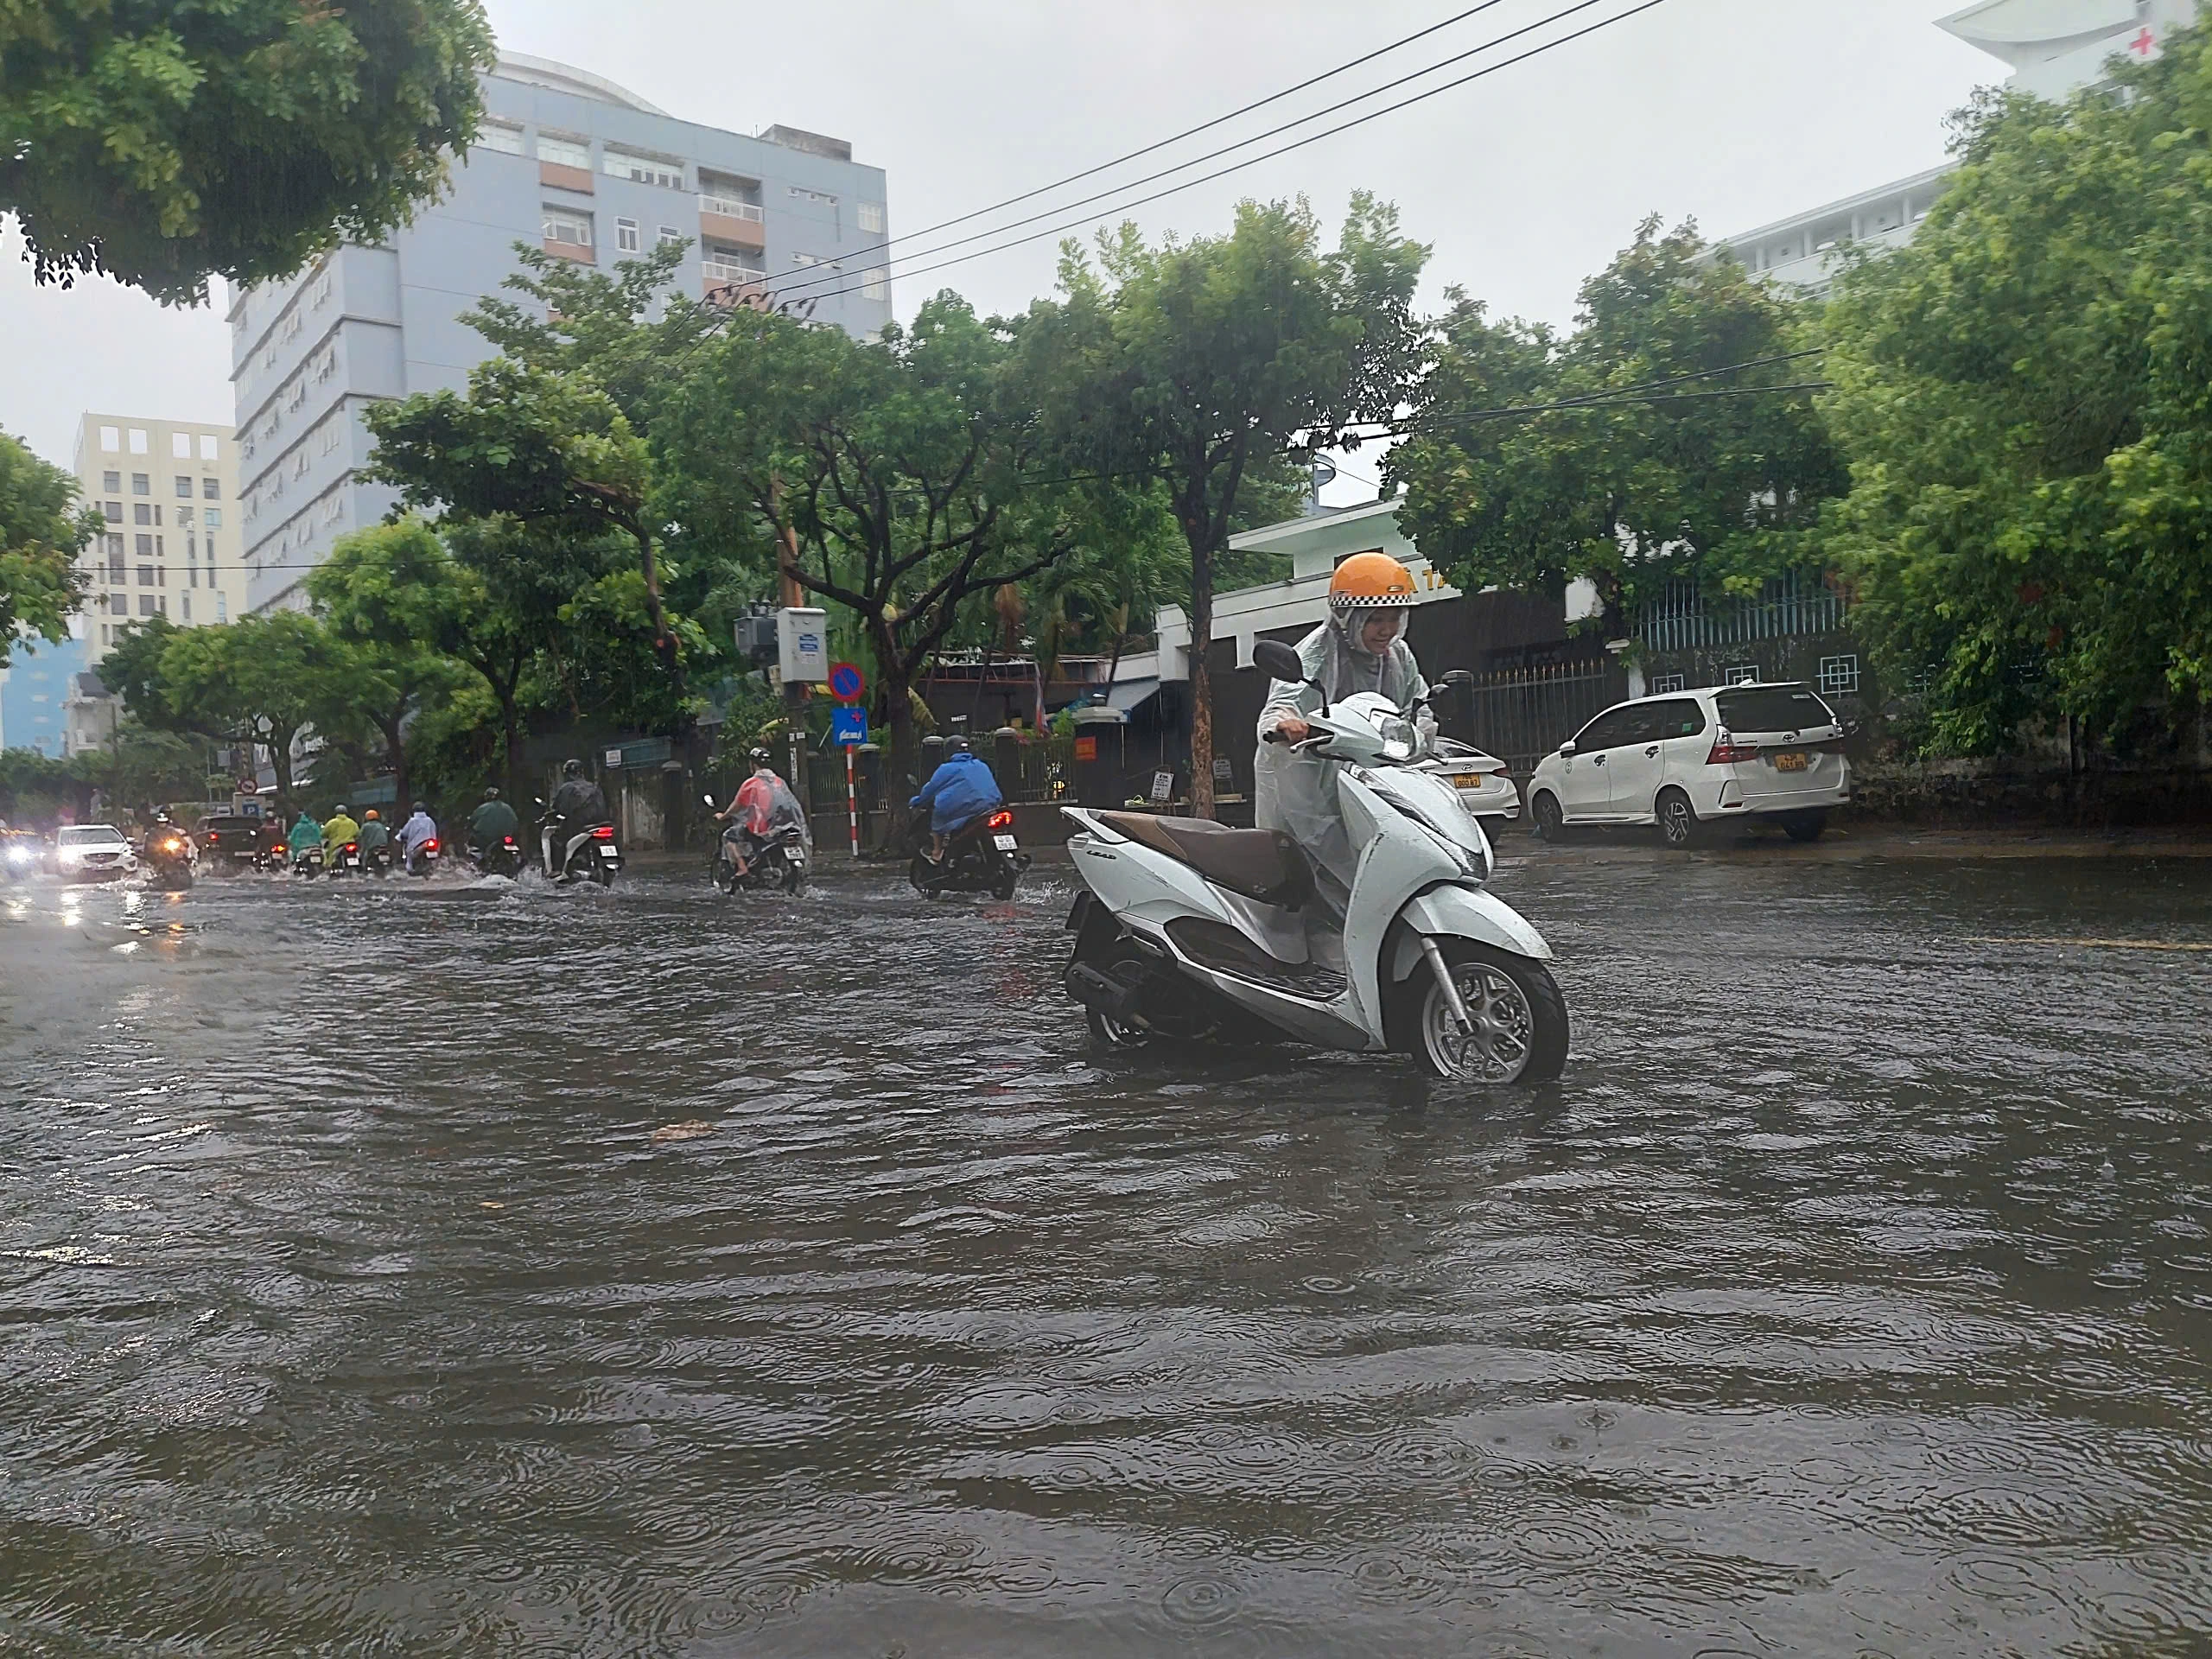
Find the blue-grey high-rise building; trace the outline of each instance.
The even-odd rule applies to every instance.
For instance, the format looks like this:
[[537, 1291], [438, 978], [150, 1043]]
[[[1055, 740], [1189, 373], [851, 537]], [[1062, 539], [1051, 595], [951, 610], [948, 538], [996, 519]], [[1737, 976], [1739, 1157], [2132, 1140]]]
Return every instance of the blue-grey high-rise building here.
[[455, 164], [452, 190], [384, 246], [343, 246], [289, 280], [239, 292], [230, 310], [248, 607], [303, 606], [302, 580], [342, 534], [380, 520], [395, 493], [359, 480], [371, 448], [360, 411], [377, 400], [465, 385], [468, 370], [491, 353], [486, 341], [458, 319], [518, 270], [516, 243], [602, 268], [670, 239], [690, 244], [678, 285], [693, 297], [733, 299], [801, 273], [821, 276], [814, 319], [869, 337], [890, 321], [886, 178], [881, 169], [855, 163], [848, 143], [779, 125], [751, 137], [678, 119], [594, 74], [540, 60], [505, 54], [484, 81], [486, 117], [478, 143]]

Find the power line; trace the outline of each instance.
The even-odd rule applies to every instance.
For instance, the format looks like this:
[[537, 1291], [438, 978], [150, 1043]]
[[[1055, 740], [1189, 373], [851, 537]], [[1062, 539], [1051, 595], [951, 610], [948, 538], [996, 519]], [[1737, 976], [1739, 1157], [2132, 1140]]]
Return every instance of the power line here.
[[[1318, 110], [1141, 177], [1121, 183], [1103, 191], [1052, 207], [996, 227], [906, 255], [908, 259], [928, 257], [1031, 224], [1077, 207], [1104, 200], [1220, 157], [1354, 106], [1364, 101], [1486, 52], [1599, 3], [1599, 0], [1580, 0], [1575, 5], [1468, 49]], [[794, 276], [779, 279], [766, 286], [774, 294], [793, 294], [836, 278], [820, 275], [802, 278]], [[931, 232], [917, 232], [899, 240], [914, 240]], [[1118, 164], [1110, 162], [1091, 171], [1097, 172]], [[985, 209], [968, 218], [978, 217], [995, 209]], [[1157, 149], [1174, 141], [1170, 139], [1151, 148]], [[1501, 0], [1490, 0], [1491, 4], [1501, 3]], [[1488, 9], [1483, 6], [1473, 9], [1478, 11]], [[856, 258], [863, 256], [857, 254], [849, 257]]]
[[[1349, 423], [1344, 429], [1368, 427], [1397, 428], [1411, 424], [1485, 418], [1516, 414], [1548, 412], [1623, 402], [1644, 401], [1632, 396], [1756, 368], [1797, 361], [1824, 354], [1826, 347], [1816, 347], [1797, 352], [1772, 355], [1599, 391], [1539, 405], [1519, 405], [1468, 410], [1438, 410], [1417, 412], [1414, 416]], [[1773, 387], [1738, 388], [1741, 391], [1764, 391], [1794, 389]], [[1817, 389], [1827, 389], [1832, 383], [1821, 382]]]
[[1436, 427], [1466, 423], [1485, 423], [1496, 420], [1560, 411], [1600, 410], [1611, 407], [1691, 403], [1745, 396], [1807, 393], [1834, 389], [1836, 383], [1823, 380], [1772, 386], [1741, 387], [1694, 393], [1675, 393], [1648, 397], [1622, 397], [1595, 403], [1580, 399], [1546, 405], [1512, 406], [1487, 410], [1441, 412], [1410, 422], [1363, 423], [1377, 425], [1382, 429], [1358, 434], [1363, 440], [1431, 435]]
[[1503, 3], [1503, 0], [1485, 0], [1414, 33], [1298, 83], [1156, 142], [1063, 178], [954, 218], [859, 249], [846, 257], [861, 258], [880, 252], [900, 242], [912, 241], [1022, 203], [1142, 157], [1245, 116], [1386, 55]]
[[[1278, 148], [1123, 204], [1103, 213], [1084, 214], [1053, 226], [905, 273], [908, 278], [1010, 249], [1119, 213], [1125, 213], [1310, 145], [1530, 60], [1656, 8], [1667, 0], [1644, 0], [1638, 5], [1526, 52]], [[854, 284], [809, 297], [817, 301], [857, 291], [861, 285]], [[1595, 0], [1586, 0], [1543, 21], [1549, 22], [1584, 9]]]

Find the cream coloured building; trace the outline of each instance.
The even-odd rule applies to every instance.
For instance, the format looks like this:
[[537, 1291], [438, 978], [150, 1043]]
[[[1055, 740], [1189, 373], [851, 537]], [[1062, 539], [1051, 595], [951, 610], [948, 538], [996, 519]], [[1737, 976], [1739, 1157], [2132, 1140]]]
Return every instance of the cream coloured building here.
[[[1938, 21], [1936, 27], [1986, 52], [2011, 68], [2010, 85], [2037, 96], [2057, 100], [2103, 78], [2114, 58], [2153, 59], [2170, 34], [2192, 22], [2200, 0], [1980, 0]], [[1909, 240], [1948, 182], [1953, 166], [1944, 166], [1719, 240], [1752, 273], [1807, 292], [1825, 293], [1848, 244], [1891, 248]]]
[[245, 585], [237, 499], [238, 460], [231, 427], [87, 412], [81, 420], [73, 463], [84, 497], [103, 516], [103, 530], [81, 557], [92, 579], [83, 636], [88, 664], [95, 665], [130, 621], [162, 615], [183, 626], [224, 622], [242, 613]]

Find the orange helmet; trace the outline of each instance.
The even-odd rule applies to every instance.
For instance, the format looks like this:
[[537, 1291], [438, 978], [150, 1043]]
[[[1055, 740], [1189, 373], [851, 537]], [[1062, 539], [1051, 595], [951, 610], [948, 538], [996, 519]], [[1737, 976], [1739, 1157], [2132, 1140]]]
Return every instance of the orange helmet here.
[[1401, 562], [1380, 551], [1356, 554], [1338, 564], [1330, 585], [1329, 603], [1332, 613], [1339, 615], [1366, 609], [1405, 609], [1412, 605], [1416, 593], [1411, 574]]
[[379, 812], [375, 808], [369, 808], [365, 814], [365, 821], [377, 821], [379, 817]]

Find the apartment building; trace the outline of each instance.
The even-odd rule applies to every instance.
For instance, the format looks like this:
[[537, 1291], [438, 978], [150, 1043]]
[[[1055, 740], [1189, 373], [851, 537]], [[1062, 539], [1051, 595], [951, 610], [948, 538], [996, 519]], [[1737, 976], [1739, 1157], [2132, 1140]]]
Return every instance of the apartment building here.
[[230, 428], [87, 413], [80, 422], [73, 463], [85, 499], [100, 511], [104, 529], [81, 557], [92, 579], [85, 637], [88, 663], [94, 667], [130, 620], [161, 615], [190, 626], [224, 621], [240, 612], [245, 592], [238, 503], [238, 455]]
[[[2008, 65], [2010, 86], [2054, 101], [2103, 79], [2114, 57], [2146, 61], [2158, 56], [2167, 35], [2195, 21], [2200, 0], [1982, 0], [1938, 21], [1937, 27]], [[1851, 245], [1891, 248], [1908, 242], [1949, 181], [1953, 163], [1721, 239], [1747, 270], [1779, 284], [1824, 296]]]
[[695, 299], [741, 300], [793, 275], [822, 276], [813, 319], [866, 338], [880, 331], [893, 315], [882, 248], [889, 232], [884, 172], [854, 162], [849, 143], [779, 125], [751, 137], [677, 118], [607, 80], [578, 69], [511, 53], [483, 81], [487, 117], [478, 143], [454, 166], [452, 192], [382, 247], [343, 246], [290, 280], [238, 293], [230, 310], [250, 608], [304, 607], [302, 582], [340, 536], [381, 519], [395, 493], [360, 480], [372, 447], [361, 413], [378, 400], [465, 385], [468, 371], [490, 353], [483, 339], [458, 319], [518, 270], [517, 243], [561, 258], [604, 268], [667, 241], [689, 245], [676, 289]]
[[118, 717], [95, 671], [120, 631], [136, 619], [164, 616], [183, 626], [223, 622], [241, 613], [245, 588], [237, 504], [237, 461], [231, 430], [226, 427], [91, 413], [81, 417], [73, 461], [83, 499], [100, 513], [103, 528], [79, 558], [91, 584], [86, 607], [70, 620], [70, 639], [60, 643], [27, 637], [14, 641], [0, 667], [0, 743], [60, 756], [106, 740]]

